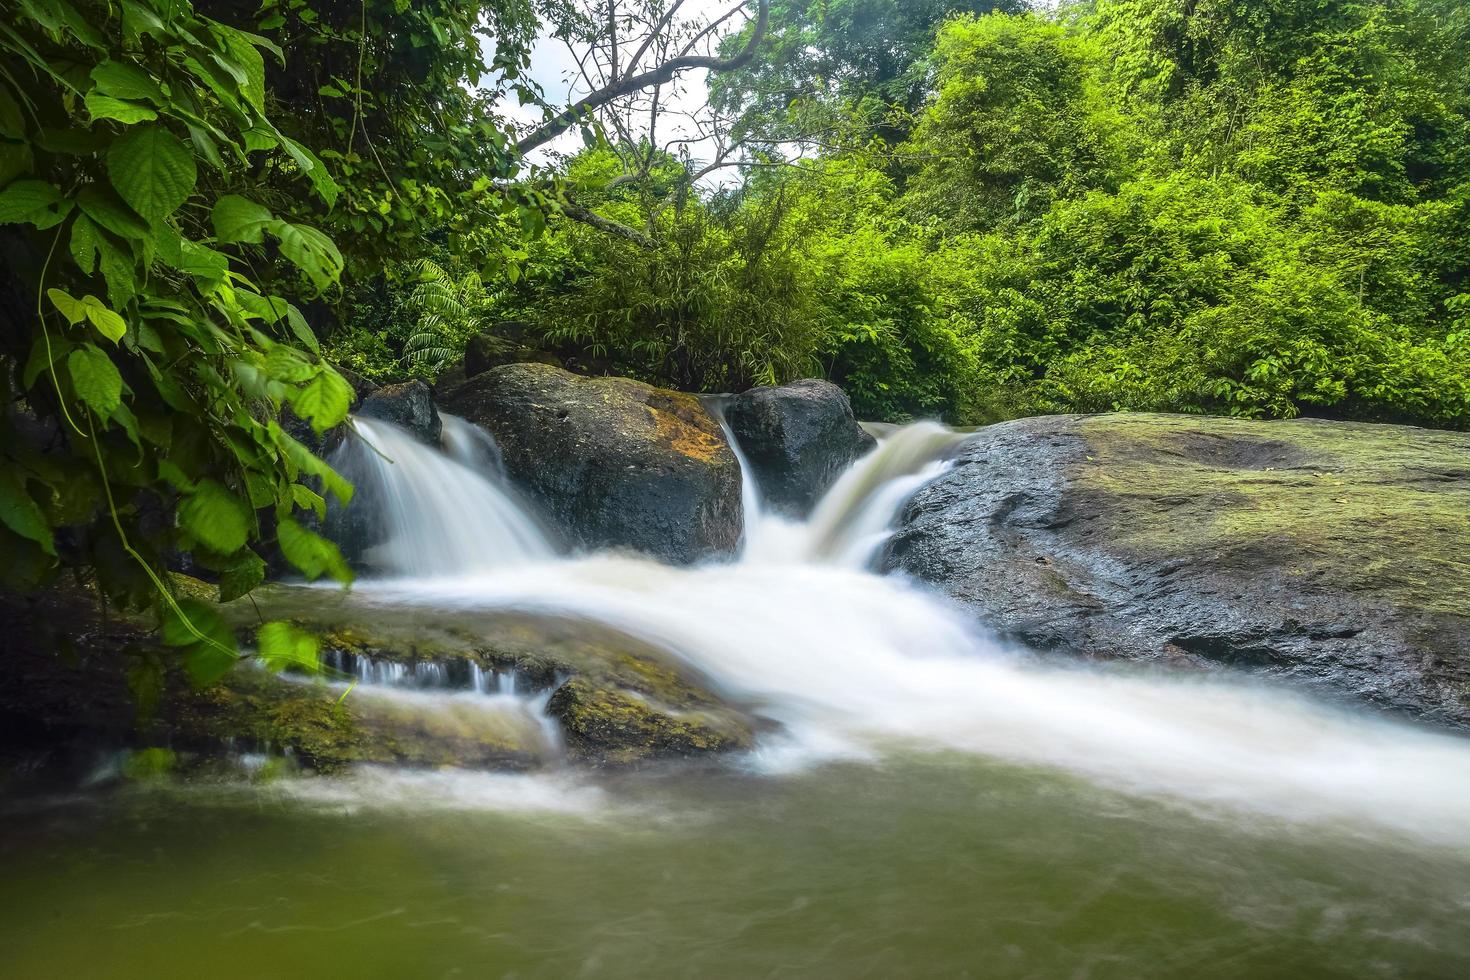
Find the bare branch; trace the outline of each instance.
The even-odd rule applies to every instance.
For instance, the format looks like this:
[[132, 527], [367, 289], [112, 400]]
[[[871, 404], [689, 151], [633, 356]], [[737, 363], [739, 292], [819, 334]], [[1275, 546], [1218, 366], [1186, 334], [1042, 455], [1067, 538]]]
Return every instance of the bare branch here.
[[[522, 156], [560, 135], [594, 111], [620, 97], [672, 81], [678, 73], [691, 69], [704, 68], [714, 72], [724, 72], [740, 68], [751, 60], [764, 37], [769, 23], [769, 0], [759, 0], [758, 17], [754, 30], [744, 47], [730, 58], [722, 59], [716, 56], [688, 54], [695, 41], [684, 48], [685, 53], [644, 72], [618, 78], [613, 76], [606, 85], [592, 92], [548, 121], [519, 141], [515, 149]], [[708, 34], [708, 27], [696, 36], [695, 40]], [[717, 23], [734, 14], [733, 10]]]

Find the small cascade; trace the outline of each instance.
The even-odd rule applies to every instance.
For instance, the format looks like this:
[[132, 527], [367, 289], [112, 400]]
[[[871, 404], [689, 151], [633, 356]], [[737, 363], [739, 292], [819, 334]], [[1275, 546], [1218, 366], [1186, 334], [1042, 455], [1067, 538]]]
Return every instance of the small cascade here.
[[354, 419], [353, 433], [335, 453], [331, 463], [358, 488], [355, 506], [366, 510], [366, 514], [349, 509], [336, 521], [372, 542], [362, 550], [365, 562], [393, 576], [424, 578], [480, 573], [552, 558], [553, 550], [534, 520], [497, 481], [496, 453], [489, 437], [465, 421], [447, 415], [444, 419], [447, 452], [425, 445], [404, 429], [379, 419]]
[[879, 442], [877, 449], [857, 462], [828, 490], [806, 523], [808, 559], [853, 568], [865, 568], [885, 539], [898, 510], [921, 486], [938, 476], [966, 435], [935, 422], [923, 421], [874, 433]]
[[530, 684], [513, 669], [502, 671], [488, 670], [474, 660], [404, 662], [388, 659], [380, 659], [334, 650], [322, 654], [322, 663], [330, 677], [350, 678], [360, 685], [448, 693], [469, 693], [491, 697], [518, 697], [545, 693]]
[[441, 441], [444, 451], [449, 458], [481, 474], [503, 486], [505, 479], [504, 463], [499, 447], [484, 429], [460, 417], [440, 412], [442, 426]]
[[797, 521], [765, 510], [744, 454], [727, 426], [725, 432], [742, 467], [745, 531], [742, 561], [756, 564], [807, 563], [865, 569], [883, 543], [898, 508], [922, 485], [941, 473], [949, 457], [966, 436], [936, 422], [923, 421], [902, 426], [870, 426], [869, 430], [879, 442], [876, 448], [853, 464], [827, 491], [806, 521]]

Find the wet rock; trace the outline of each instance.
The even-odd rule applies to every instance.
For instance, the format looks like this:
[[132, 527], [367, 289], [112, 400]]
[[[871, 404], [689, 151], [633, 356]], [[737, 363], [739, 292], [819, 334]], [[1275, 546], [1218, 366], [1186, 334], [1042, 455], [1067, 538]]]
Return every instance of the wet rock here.
[[388, 421], [408, 430], [424, 443], [435, 446], [439, 445], [442, 429], [442, 424], [429, 387], [424, 381], [415, 379], [411, 381], [379, 388], [364, 399], [357, 412], [360, 416]]
[[806, 516], [829, 487], [855, 460], [872, 449], [876, 441], [858, 425], [844, 391], [824, 380], [807, 379], [776, 387], [755, 388], [729, 399], [724, 408], [725, 419], [753, 473], [768, 506], [797, 517]]
[[496, 367], [470, 379], [454, 393], [445, 408], [487, 429], [500, 448], [507, 474], [567, 540], [583, 548], [628, 547], [678, 564], [735, 551], [742, 529], [739, 467], [719, 425], [696, 396], [659, 389], [624, 378], [583, 378], [548, 365], [515, 364]]
[[1470, 728], [1470, 505], [1470, 435], [1405, 427], [1307, 420], [1269, 422], [1159, 415], [1029, 418], [981, 429], [962, 450], [953, 469], [911, 498], [889, 547], [886, 565], [928, 581], [975, 609], [990, 627], [1037, 647], [1096, 657], [1249, 669], [1451, 726]]
[[697, 756], [750, 748], [753, 739], [752, 730], [734, 715], [709, 711], [678, 711], [626, 690], [599, 686], [583, 678], [573, 678], [559, 687], [549, 701], [548, 712], [562, 723], [569, 749], [578, 760], [599, 765], [624, 765], [660, 758]]
[[562, 368], [562, 362], [556, 355], [539, 347], [529, 325], [521, 322], [508, 322], [497, 325], [491, 332], [482, 333], [471, 338], [465, 347], [464, 372], [466, 378], [474, 377], [498, 366], [517, 363], [540, 363]]
[[[319, 772], [336, 772], [357, 764], [523, 770], [558, 761], [561, 752], [530, 703], [518, 711], [500, 699], [430, 697], [431, 693], [473, 690], [471, 665], [502, 678], [514, 675], [518, 693], [547, 696], [565, 687], [556, 716], [574, 760], [601, 765], [630, 764], [656, 758], [719, 752], [749, 745], [754, 721], [651, 649], [617, 632], [585, 623], [488, 613], [449, 617], [443, 611], [384, 607], [354, 600], [350, 593], [268, 584], [248, 598], [218, 608], [247, 644], [262, 617], [295, 621], [321, 638], [325, 670], [321, 677], [282, 678], [244, 664], [207, 689], [195, 689], [173, 668], [167, 669], [152, 710], [141, 713], [129, 675], [157, 648], [145, 622], [103, 614], [86, 593], [0, 594], [0, 626], [7, 638], [7, 670], [0, 673], [0, 747], [15, 753], [72, 751], [89, 765], [100, 750], [164, 745], [191, 761], [218, 758], [237, 751], [284, 753]], [[355, 677], [359, 658], [402, 666], [413, 681], [399, 686], [360, 684], [344, 697], [345, 683]], [[194, 598], [208, 599], [215, 591], [205, 583], [178, 577], [179, 584]]]

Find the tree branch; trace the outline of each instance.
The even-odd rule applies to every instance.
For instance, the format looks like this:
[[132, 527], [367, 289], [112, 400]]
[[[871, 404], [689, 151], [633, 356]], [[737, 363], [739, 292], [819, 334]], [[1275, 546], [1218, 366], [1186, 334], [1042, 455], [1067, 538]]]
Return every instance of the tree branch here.
[[562, 200], [561, 211], [568, 218], [588, 225], [599, 230], [619, 237], [650, 250], [657, 247], [654, 240], [640, 231], [622, 223], [598, 214], [569, 200]]
[[563, 111], [516, 143], [517, 152], [523, 156], [573, 127], [579, 120], [617, 98], [657, 85], [668, 83], [681, 71], [703, 67], [713, 72], [724, 72], [742, 67], [752, 59], [767, 30], [769, 19], [769, 0], [759, 0], [758, 18], [751, 36], [741, 51], [726, 60], [712, 55], [681, 55], [642, 73], [613, 79]]

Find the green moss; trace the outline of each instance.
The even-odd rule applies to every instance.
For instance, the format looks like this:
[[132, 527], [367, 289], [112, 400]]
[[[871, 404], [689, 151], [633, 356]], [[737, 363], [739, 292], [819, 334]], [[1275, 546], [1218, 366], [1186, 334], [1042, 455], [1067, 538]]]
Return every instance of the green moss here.
[[598, 687], [588, 680], [576, 678], [561, 686], [553, 697], [549, 709], [564, 725], [571, 750], [583, 760], [597, 763], [626, 764], [659, 757], [700, 755], [749, 748], [753, 737], [749, 727], [735, 717], [711, 711], [684, 713], [653, 705], [626, 691]]
[[1077, 478], [1078, 486], [1094, 491], [1087, 504], [1107, 524], [1109, 548], [1162, 558], [1174, 554], [1240, 556], [1254, 552], [1311, 586], [1342, 590], [1429, 612], [1463, 613], [1470, 608], [1470, 438], [1459, 434], [1388, 426], [1307, 421], [1271, 422], [1150, 415], [1108, 415], [1089, 419], [1082, 425], [1090, 457]]
[[172, 750], [154, 747], [136, 750], [126, 753], [121, 766], [123, 775], [129, 780], [142, 781], [164, 778], [178, 766], [178, 757]]

